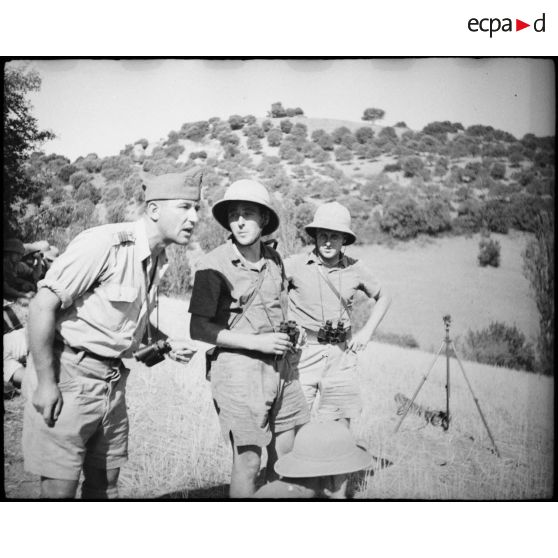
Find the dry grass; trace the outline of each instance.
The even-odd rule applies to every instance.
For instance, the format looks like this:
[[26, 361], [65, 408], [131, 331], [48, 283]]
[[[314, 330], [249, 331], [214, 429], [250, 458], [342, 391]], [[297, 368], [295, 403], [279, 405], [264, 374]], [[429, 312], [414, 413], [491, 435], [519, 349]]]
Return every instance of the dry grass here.
[[[398, 420], [394, 397], [399, 391], [410, 398], [432, 359], [432, 354], [373, 342], [360, 358], [360, 370], [364, 409], [362, 417], [352, 425], [356, 436], [377, 459], [372, 471], [355, 479], [355, 497], [377, 499], [524, 499], [551, 498], [553, 487], [553, 378], [468, 362], [463, 363], [502, 456], [496, 457], [470, 394], [455, 361], [451, 360], [451, 424], [447, 433], [409, 414], [397, 434], [393, 432]], [[203, 366], [203, 351], [188, 367], [167, 361], [151, 369], [132, 361], [127, 393], [130, 418], [130, 460], [121, 472], [120, 493], [124, 498], [225, 498], [231, 463], [230, 447], [222, 440]], [[446, 239], [421, 247], [417, 244], [391, 252], [376, 246], [359, 250], [397, 297], [386, 319], [385, 331], [413, 334], [426, 348], [430, 342], [437, 351], [443, 338], [442, 313], [451, 312], [454, 318], [453, 332], [458, 333], [469, 327], [481, 328], [490, 318], [517, 324], [526, 334], [533, 331], [537, 320], [525, 318], [533, 312], [525, 281], [518, 269], [520, 246], [515, 246], [512, 238], [502, 237], [503, 269], [487, 270], [476, 267], [476, 240]], [[23, 473], [20, 455], [13, 440], [19, 439], [21, 402], [9, 401], [4, 426], [9, 460], [5, 465], [7, 497], [38, 497], [37, 482]], [[188, 336], [188, 301], [161, 298], [161, 328], [176, 337]], [[445, 409], [445, 360], [441, 357], [419, 395], [418, 402], [430, 408]]]

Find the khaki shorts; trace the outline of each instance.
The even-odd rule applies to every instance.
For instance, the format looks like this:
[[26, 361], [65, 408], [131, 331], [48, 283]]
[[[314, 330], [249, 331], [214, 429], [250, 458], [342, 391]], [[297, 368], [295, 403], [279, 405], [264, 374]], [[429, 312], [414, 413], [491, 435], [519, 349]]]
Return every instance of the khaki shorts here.
[[78, 480], [84, 463], [100, 469], [111, 469], [120, 467], [127, 461], [128, 421], [125, 398], [125, 385], [129, 370], [122, 365], [110, 365], [79, 353], [75, 354], [66, 349], [61, 353], [54, 353], [59, 363], [58, 386], [63, 396], [63, 406], [58, 419], [53, 427], [48, 427], [40, 413], [33, 407], [31, 399], [37, 384], [36, 373], [31, 358], [23, 386], [23, 393], [26, 399], [24, 412], [23, 441], [24, 467], [27, 471], [44, 477], [66, 480]]
[[[358, 418], [362, 408], [357, 366], [357, 356], [355, 352], [345, 350], [345, 343], [336, 345], [326, 344], [308, 344], [302, 347], [299, 360], [297, 365], [301, 384], [308, 406], [316, 415], [319, 420], [336, 420], [342, 418]], [[319, 397], [316, 402], [318, 393]]]
[[221, 350], [211, 368], [211, 384], [214, 403], [218, 413], [224, 438], [228, 440], [231, 432], [236, 446], [253, 445], [264, 447], [271, 442], [272, 434], [288, 431], [309, 421], [309, 412], [296, 373], [296, 369], [292, 368], [288, 357], [276, 361], [273, 357], [258, 353], [251, 354]]

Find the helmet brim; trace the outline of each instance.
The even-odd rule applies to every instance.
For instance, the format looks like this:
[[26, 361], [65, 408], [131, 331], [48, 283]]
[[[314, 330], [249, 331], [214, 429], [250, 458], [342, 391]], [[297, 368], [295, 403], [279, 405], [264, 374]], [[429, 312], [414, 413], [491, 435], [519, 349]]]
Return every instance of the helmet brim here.
[[231, 231], [228, 220], [228, 207], [230, 203], [241, 201], [254, 204], [268, 211], [269, 217], [268, 223], [264, 227], [262, 230], [262, 236], [270, 235], [278, 229], [280, 221], [277, 212], [269, 206], [251, 200], [239, 199], [227, 199], [218, 201], [212, 208], [212, 214], [219, 224], [229, 231]]

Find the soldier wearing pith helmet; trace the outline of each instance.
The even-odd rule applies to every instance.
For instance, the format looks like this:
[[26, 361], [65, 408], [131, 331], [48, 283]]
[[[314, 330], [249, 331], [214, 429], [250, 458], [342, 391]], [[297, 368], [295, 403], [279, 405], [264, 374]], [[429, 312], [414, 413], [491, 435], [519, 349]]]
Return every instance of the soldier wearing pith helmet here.
[[213, 216], [231, 235], [227, 241], [206, 255], [195, 276], [190, 308], [192, 316], [190, 330], [191, 337], [217, 346], [210, 362], [210, 372], [212, 393], [224, 437], [232, 444], [233, 456], [230, 494], [231, 498], [248, 498], [254, 495], [256, 477], [260, 469], [262, 448], [268, 447], [267, 471], [272, 472], [275, 458], [290, 450], [296, 429], [308, 421], [309, 415], [299, 383], [293, 372], [289, 358], [293, 345], [288, 335], [279, 331], [281, 323], [289, 318], [285, 275], [281, 258], [273, 248], [262, 241], [262, 236], [272, 234], [279, 227], [279, 216], [273, 207], [269, 193], [263, 185], [253, 180], [239, 180], [230, 185], [223, 198], [212, 207]]
[[[360, 396], [356, 367], [356, 357], [366, 346], [389, 307], [390, 299], [374, 274], [360, 261], [344, 254], [345, 247], [354, 243], [357, 238], [351, 227], [351, 218], [349, 210], [338, 202], [329, 202], [318, 207], [311, 222], [304, 227], [314, 245], [303, 253], [284, 260], [289, 286], [289, 313], [306, 331], [306, 342], [301, 351], [298, 369], [301, 383], [309, 408], [313, 407], [319, 393], [319, 405], [313, 410], [321, 420], [341, 420], [348, 424], [351, 418], [357, 417], [361, 411]], [[373, 310], [365, 325], [358, 332], [354, 332], [351, 317], [354, 297], [358, 290], [376, 301]]]
[[[117, 482], [120, 468], [127, 459], [128, 422], [125, 398], [125, 387], [128, 371], [120, 359], [131, 357], [141, 344], [145, 331], [152, 333], [149, 316], [155, 305], [157, 287], [168, 265], [165, 248], [172, 243], [186, 245], [196, 224], [201, 185], [201, 173], [192, 170], [182, 173], [142, 176], [145, 195], [145, 211], [137, 221], [99, 226], [80, 233], [54, 261], [43, 280], [38, 283], [38, 293], [30, 305], [29, 338], [32, 357], [23, 387], [27, 399], [24, 416], [23, 444], [26, 470], [41, 476], [41, 498], [71, 498], [75, 496], [80, 475], [84, 475], [82, 498], [104, 499], [118, 497]], [[187, 363], [193, 354], [186, 341], [170, 340], [170, 358]]]

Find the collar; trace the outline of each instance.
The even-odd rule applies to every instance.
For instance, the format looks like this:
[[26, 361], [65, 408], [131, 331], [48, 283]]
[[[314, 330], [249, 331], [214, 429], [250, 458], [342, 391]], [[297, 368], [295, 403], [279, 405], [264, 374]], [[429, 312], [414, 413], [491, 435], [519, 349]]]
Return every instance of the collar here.
[[343, 254], [337, 265], [333, 266], [325, 266], [321, 259], [320, 259], [316, 253], [315, 248], [313, 248], [306, 254], [306, 264], [313, 264], [315, 263], [324, 267], [327, 269], [344, 268], [348, 267], [348, 260], [346, 254]]
[[[225, 244], [227, 253], [230, 260], [235, 266], [239, 265], [243, 265], [250, 268], [257, 269], [256, 264], [245, 259], [242, 255], [231, 237], [229, 237]], [[271, 256], [270, 249], [265, 243], [260, 240], [261, 248], [261, 255], [263, 260], [268, 260]]]
[[[152, 256], [148, 241], [146, 224], [143, 218], [141, 218], [134, 222], [134, 230], [136, 237], [136, 244], [138, 252], [138, 256], [141, 262], [144, 261]], [[167, 260], [165, 248], [163, 249], [158, 257], [158, 261], [164, 264]]]

